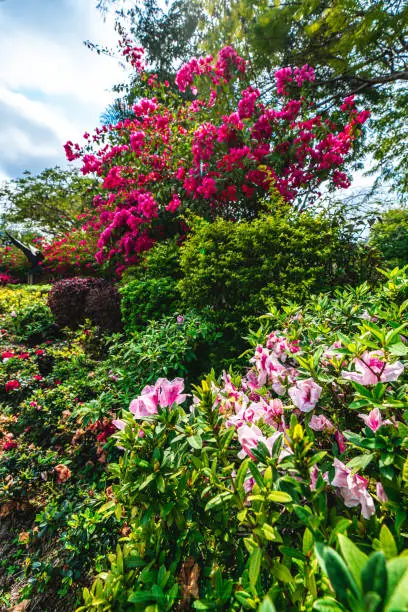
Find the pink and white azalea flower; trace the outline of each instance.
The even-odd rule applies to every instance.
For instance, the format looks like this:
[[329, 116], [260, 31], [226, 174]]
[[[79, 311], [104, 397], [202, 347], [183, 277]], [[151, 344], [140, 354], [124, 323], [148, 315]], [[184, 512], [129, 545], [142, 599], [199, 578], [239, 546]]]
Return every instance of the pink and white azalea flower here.
[[238, 439], [242, 449], [238, 455], [239, 458], [243, 459], [246, 455], [254, 459], [254, 457], [251, 451], [252, 449], [257, 447], [260, 439], [265, 443], [266, 439], [263, 435], [261, 430], [255, 425], [250, 426], [244, 423], [237, 431]]
[[383, 420], [379, 408], [375, 408], [367, 415], [359, 413], [358, 415], [370, 429], [375, 433], [381, 426], [391, 424], [391, 421], [387, 419]]
[[309, 423], [309, 427], [314, 431], [334, 431], [335, 428], [333, 424], [326, 416], [322, 414], [323, 415], [313, 415]]
[[159, 403], [162, 408], [169, 407], [176, 403], [176, 404], [180, 404], [184, 402], [187, 396], [187, 395], [182, 393], [184, 389], [184, 380], [181, 378], [176, 378], [172, 381], [162, 378], [157, 381], [155, 386], [159, 389]]
[[385, 492], [382, 484], [379, 480], [376, 484], [376, 494], [378, 498], [381, 503], [385, 503], [388, 501], [388, 497]]
[[346, 439], [342, 433], [338, 430], [336, 430], [335, 435], [335, 437], [339, 450], [340, 453], [344, 453], [346, 450]]
[[368, 480], [357, 474], [353, 474], [351, 469], [347, 468], [341, 461], [336, 458], [333, 464], [335, 468], [335, 476], [331, 484], [339, 489], [339, 493], [343, 499], [345, 506], [350, 508], [361, 505], [361, 512], [364, 518], [369, 519], [375, 512], [375, 508], [373, 500], [368, 491]]
[[354, 381], [365, 386], [374, 385], [380, 382], [391, 382], [397, 380], [404, 370], [404, 365], [399, 361], [389, 364], [384, 360], [384, 354], [381, 350], [372, 352], [366, 351], [359, 357], [353, 360], [355, 367], [355, 371], [342, 371], [341, 375], [344, 379]]
[[124, 421], [120, 419], [115, 419], [117, 420], [112, 420], [112, 424], [119, 430], [121, 430], [121, 431], [125, 429], [126, 425], [125, 421]]
[[322, 389], [312, 378], [301, 380], [296, 382], [295, 386], [291, 387], [288, 392], [293, 403], [297, 408], [303, 412], [309, 412], [314, 409], [320, 397]]
[[158, 413], [158, 400], [156, 392], [152, 392], [140, 395], [139, 397], [131, 401], [129, 408], [130, 412], [134, 413], [134, 418], [137, 419], [151, 416]]
[[138, 419], [151, 416], [158, 413], [158, 406], [164, 408], [172, 406], [174, 404], [180, 404], [185, 401], [187, 395], [182, 393], [184, 389], [184, 380], [181, 378], [177, 378], [172, 381], [160, 377], [156, 382], [154, 386], [150, 385], [146, 386], [142, 391], [141, 395], [130, 403], [129, 410], [134, 414], [134, 418]]

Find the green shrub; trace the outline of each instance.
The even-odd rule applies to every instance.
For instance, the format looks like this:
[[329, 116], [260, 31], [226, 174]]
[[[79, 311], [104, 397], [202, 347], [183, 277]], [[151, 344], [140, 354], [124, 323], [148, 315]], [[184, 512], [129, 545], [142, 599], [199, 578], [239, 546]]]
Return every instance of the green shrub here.
[[175, 310], [178, 294], [176, 287], [176, 281], [170, 277], [163, 277], [143, 280], [134, 280], [122, 287], [120, 291], [122, 298], [121, 304], [122, 318], [124, 325], [126, 331], [130, 333], [144, 327], [149, 321], [158, 319], [165, 314], [169, 314]]
[[14, 311], [6, 316], [6, 323], [8, 328], [19, 340], [33, 344], [37, 344], [42, 342], [53, 335], [55, 335], [56, 329], [54, 317], [49, 307], [41, 301], [33, 301]]
[[170, 239], [158, 243], [150, 250], [146, 253], [142, 261], [136, 266], [132, 266], [126, 269], [122, 277], [122, 284], [126, 284], [135, 279], [142, 280], [165, 277], [179, 278], [181, 274], [179, 262], [179, 245], [175, 239]]
[[408, 264], [408, 210], [404, 209], [393, 209], [382, 214], [380, 219], [371, 227], [369, 239], [370, 244], [379, 249], [387, 264], [393, 266], [403, 266]]
[[188, 307], [200, 307], [204, 304], [210, 306], [226, 320], [240, 322], [244, 315], [260, 315], [265, 309], [266, 302], [271, 300], [279, 306], [286, 298], [302, 301], [311, 294], [326, 290], [335, 285], [346, 283], [355, 284], [363, 279], [373, 277], [376, 262], [370, 250], [343, 238], [340, 229], [322, 216], [314, 217], [306, 212], [300, 215], [283, 213], [249, 222], [234, 223], [222, 220], [218, 220], [211, 224], [203, 222], [181, 248], [180, 264], [184, 276], [179, 283], [183, 306]]
[[110, 350], [111, 356], [107, 363], [107, 367], [111, 369], [119, 378], [118, 383], [127, 401], [131, 400], [135, 392], [139, 392], [143, 387], [160, 377], [184, 376], [191, 380], [208, 369], [211, 359], [212, 346], [220, 336], [215, 327], [207, 318], [205, 312], [198, 313], [190, 310], [183, 315], [164, 316], [157, 321], [153, 321], [140, 332], [136, 332], [129, 338], [117, 337], [113, 340]]

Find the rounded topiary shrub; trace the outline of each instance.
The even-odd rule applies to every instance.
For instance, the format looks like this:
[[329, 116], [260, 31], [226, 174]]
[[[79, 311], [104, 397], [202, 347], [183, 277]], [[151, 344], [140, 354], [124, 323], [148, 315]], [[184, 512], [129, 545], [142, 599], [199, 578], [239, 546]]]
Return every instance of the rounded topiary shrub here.
[[122, 328], [120, 305], [120, 296], [116, 288], [106, 280], [98, 278], [73, 278], [59, 281], [53, 285], [48, 298], [48, 304], [55, 317], [56, 322], [59, 327], [69, 327], [76, 330], [88, 318], [93, 324], [111, 332], [118, 331]]

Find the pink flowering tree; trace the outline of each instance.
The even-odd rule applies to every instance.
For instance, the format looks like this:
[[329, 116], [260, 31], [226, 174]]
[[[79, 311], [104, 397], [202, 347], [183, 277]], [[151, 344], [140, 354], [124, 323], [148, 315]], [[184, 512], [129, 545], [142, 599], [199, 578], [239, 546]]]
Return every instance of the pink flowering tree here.
[[[137, 101], [127, 119], [116, 124], [98, 128], [93, 135], [85, 134], [85, 145], [66, 143], [65, 148], [68, 160], [82, 159], [83, 174], [95, 174], [101, 181], [100, 193], [94, 198], [94, 216], [83, 225], [85, 230], [97, 229], [99, 236], [96, 258], [98, 262], [115, 259], [123, 266], [137, 262], [140, 253], [151, 248], [154, 243], [172, 232], [183, 235], [188, 228], [182, 221], [187, 210], [211, 219], [218, 216], [233, 220], [250, 219], [283, 200], [300, 210], [316, 198], [324, 181], [334, 188], [346, 188], [351, 183], [344, 169], [362, 125], [369, 115], [368, 111], [357, 112], [352, 96], [330, 117], [324, 117], [315, 111], [308, 95], [308, 84], [315, 79], [312, 67], [284, 68], [275, 74], [276, 94], [269, 102], [261, 101], [260, 92], [250, 82], [246, 62], [230, 47], [224, 47], [215, 58], [209, 56], [192, 60], [183, 66], [177, 74], [176, 83], [180, 91], [191, 95], [192, 101], [181, 99], [151, 77], [146, 79], [152, 88], [152, 96]], [[145, 81], [142, 50], [127, 43], [125, 47], [126, 56]], [[297, 93], [289, 97], [288, 87]]]

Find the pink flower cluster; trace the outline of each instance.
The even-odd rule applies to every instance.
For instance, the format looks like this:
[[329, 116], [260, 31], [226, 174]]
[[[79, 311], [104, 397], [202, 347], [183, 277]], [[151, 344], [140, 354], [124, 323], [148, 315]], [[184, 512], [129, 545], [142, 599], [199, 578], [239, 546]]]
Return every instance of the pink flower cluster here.
[[[141, 419], [152, 416], [158, 413], [158, 407], [165, 408], [169, 408], [176, 404], [180, 404], [184, 402], [187, 396], [184, 392], [184, 380], [181, 378], [175, 378], [172, 382], [164, 378], [159, 378], [154, 385], [146, 386], [142, 391], [140, 396], [130, 402], [129, 410], [133, 414], [135, 419]], [[117, 429], [124, 430], [126, 423], [121, 419], [111, 421]]]
[[237, 74], [244, 74], [246, 69], [246, 62], [237, 53], [232, 47], [228, 46], [219, 51], [217, 62], [213, 66], [213, 58], [211, 55], [197, 59], [193, 58], [181, 67], [176, 76], [175, 82], [180, 91], [185, 92], [189, 86], [195, 95], [198, 91], [193, 85], [195, 76], [200, 76], [206, 74], [209, 76], [213, 85], [225, 84], [231, 80], [231, 78]]
[[[270, 449], [277, 438], [275, 434], [266, 438], [257, 424], [266, 424], [281, 434], [287, 431], [284, 416], [284, 408], [281, 398], [273, 397], [273, 393], [283, 397], [287, 392], [294, 406], [302, 412], [308, 412], [314, 409], [318, 402], [322, 389], [313, 379], [299, 379], [299, 375], [294, 365], [284, 365], [288, 358], [293, 358], [300, 350], [297, 342], [290, 342], [276, 331], [267, 338], [267, 346], [257, 345], [254, 356], [249, 361], [254, 365], [243, 378], [239, 388], [234, 385], [230, 376], [224, 372], [222, 379], [224, 386], [214, 389], [217, 395], [214, 407], [220, 411], [225, 417], [226, 426], [234, 426], [244, 454], [252, 456], [250, 449], [257, 446], [260, 440]], [[325, 427], [334, 432], [334, 426], [324, 417], [319, 417], [322, 431]], [[285, 448], [282, 457], [290, 451]]]
[[352, 470], [348, 468], [336, 458], [334, 461], [335, 475], [331, 485], [337, 487], [346, 507], [354, 507], [361, 504], [361, 511], [364, 518], [369, 519], [375, 512], [374, 501], [368, 491], [368, 480], [357, 474], [353, 474]]
[[289, 83], [294, 83], [301, 88], [304, 82], [313, 82], [315, 79], [315, 73], [313, 68], [306, 64], [300, 68], [298, 67], [294, 68], [288, 67], [280, 69], [274, 73], [277, 89], [277, 93], [280, 95], [288, 95], [286, 87]]

